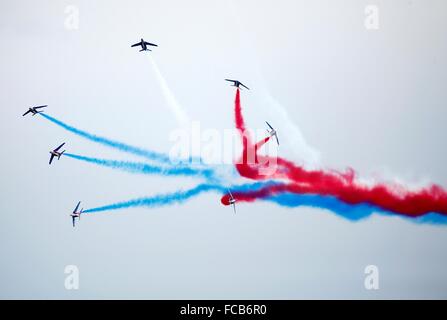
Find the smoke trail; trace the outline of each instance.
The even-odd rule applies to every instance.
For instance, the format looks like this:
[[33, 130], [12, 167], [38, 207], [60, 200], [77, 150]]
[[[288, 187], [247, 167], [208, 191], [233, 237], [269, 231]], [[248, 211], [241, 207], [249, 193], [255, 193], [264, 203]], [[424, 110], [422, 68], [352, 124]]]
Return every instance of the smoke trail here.
[[353, 221], [357, 221], [368, 218], [373, 214], [382, 212], [382, 210], [369, 204], [349, 205], [341, 201], [334, 197], [317, 195], [301, 195], [290, 193], [284, 193], [268, 198], [268, 199], [282, 206], [291, 207], [299, 207], [303, 206], [329, 210], [346, 219]]
[[233, 1], [227, 1], [226, 3], [229, 7], [233, 16], [239, 32], [237, 34], [240, 40], [240, 45], [245, 46], [243, 49], [250, 53], [252, 65], [252, 72], [260, 81], [257, 87], [257, 91], [263, 95], [262, 100], [267, 102], [269, 106], [266, 109], [269, 118], [273, 123], [281, 123], [281, 134], [282, 145], [287, 146], [300, 160], [304, 161], [305, 165], [311, 168], [316, 168], [320, 166], [320, 155], [319, 151], [308, 144], [299, 126], [295, 123], [289, 115], [286, 108], [273, 97], [267, 87], [267, 82], [262, 72], [256, 46], [253, 42], [253, 38], [246, 32], [247, 28], [243, 18], [240, 14], [238, 8], [238, 4]]
[[66, 156], [74, 159], [83, 161], [91, 163], [98, 165], [121, 170], [132, 173], [149, 174], [153, 175], [176, 176], [200, 176], [209, 179], [213, 179], [214, 177], [213, 170], [209, 169], [194, 169], [190, 167], [186, 166], [172, 166], [168, 167], [164, 166], [155, 166], [144, 163], [136, 162], [121, 161], [102, 159], [83, 156], [69, 153], [65, 153]]
[[[159, 207], [184, 202], [203, 193], [211, 191], [223, 193], [227, 191], [227, 187], [219, 184], [201, 184], [193, 188], [183, 191], [179, 191], [172, 193], [170, 193], [135, 199], [94, 208], [89, 209], [84, 211], [84, 213], [89, 213], [114, 210], [135, 207], [150, 207], [148, 208]], [[263, 183], [254, 183], [231, 187], [232, 190], [236, 190], [239, 192], [246, 192], [249, 190], [255, 190], [264, 186], [269, 186], [275, 184], [274, 182], [265, 182]]]
[[[298, 195], [307, 194], [325, 196], [331, 196], [349, 205], [361, 205], [368, 204], [381, 210], [412, 218], [423, 216], [429, 213], [438, 213], [447, 217], [447, 193], [437, 186], [433, 186], [415, 192], [405, 191], [398, 193], [387, 186], [383, 185], [378, 185], [370, 188], [354, 185], [338, 185], [332, 186], [330, 181], [326, 187], [320, 184], [304, 183], [299, 184], [285, 183], [279, 185], [269, 186], [257, 190], [241, 193], [234, 192], [233, 195], [241, 202], [252, 202], [258, 199], [263, 199], [276, 196], [285, 193], [292, 193]], [[221, 200], [222, 204], [229, 205], [229, 195], [224, 195]]]
[[[157, 78], [162, 90], [164, 96], [167, 102], [169, 108], [174, 115], [176, 119], [178, 126], [184, 129], [191, 134], [191, 130], [193, 130], [191, 127], [191, 120], [188, 115], [185, 109], [177, 100], [175, 96], [171, 90], [165, 78], [159, 68], [152, 54], [149, 57]], [[187, 159], [190, 163], [199, 164], [203, 164], [202, 159], [200, 154], [196, 154], [197, 150], [192, 146], [191, 155]], [[192, 137], [193, 140], [196, 137]]]
[[[285, 193], [272, 197], [265, 198], [265, 199], [276, 203], [279, 205], [292, 208], [299, 207], [311, 207], [330, 211], [345, 219], [352, 221], [359, 221], [370, 217], [374, 214], [385, 215], [394, 215], [393, 213], [385, 211], [375, 206], [365, 203], [354, 205], [350, 205], [339, 200], [335, 197], [330, 196], [312, 195], [301, 195], [290, 193]], [[412, 222], [428, 224], [447, 224], [447, 216], [435, 213], [428, 213], [426, 215], [414, 218], [410, 218], [406, 216], [400, 216], [401, 218], [410, 220]]]
[[270, 119], [275, 119], [276, 122], [281, 124], [282, 139], [289, 148], [302, 160], [308, 165], [313, 168], [320, 165], [320, 153], [314, 148], [309, 145], [305, 139], [299, 127], [291, 119], [287, 111], [267, 90], [264, 97], [272, 107], [267, 109], [268, 110]]
[[239, 174], [243, 177], [255, 180], [265, 180], [271, 178], [284, 178], [278, 174], [271, 175], [277, 171], [273, 170], [264, 170], [268, 169], [267, 165], [272, 165], [276, 164], [276, 158], [272, 158], [267, 156], [258, 155], [258, 149], [270, 140], [270, 137], [267, 137], [255, 144], [251, 141], [250, 132], [247, 130], [242, 112], [242, 108], [240, 98], [240, 91], [237, 87], [234, 105], [234, 109], [235, 125], [240, 135], [243, 146], [242, 154], [236, 163], [235, 166]]
[[[369, 217], [374, 214], [387, 215], [393, 214], [369, 204], [350, 205], [343, 202], [332, 196], [310, 195], [300, 195], [292, 193], [283, 193], [276, 195], [262, 198], [262, 200], [272, 202], [284, 207], [311, 207], [328, 210], [335, 213], [345, 219], [352, 221], [358, 221]], [[227, 192], [227, 187], [217, 184], [201, 184], [193, 188], [184, 191], [180, 191], [125, 201], [86, 210], [83, 213], [91, 213], [108, 211], [136, 207], [144, 207], [153, 208], [176, 204], [184, 203], [188, 200], [207, 192]], [[267, 182], [246, 184], [232, 187], [233, 193], [238, 202], [241, 201], [240, 195], [249, 192], [256, 192], [266, 188], [270, 188], [282, 185], [272, 181]], [[412, 222], [435, 224], [447, 224], [447, 216], [443, 216], [435, 213], [429, 213], [427, 215], [411, 219]], [[403, 218], [410, 218], [405, 216], [400, 216]]]
[[170, 158], [163, 154], [139, 148], [106, 138], [98, 136], [76, 128], [67, 124], [44, 113], [38, 113], [43, 117], [61, 127], [66, 130], [91, 141], [97, 143], [116, 149], [120, 151], [147, 158], [148, 159], [159, 162], [164, 163], [170, 162]]
[[235, 109], [234, 113], [235, 119], [235, 125], [240, 134], [242, 135], [246, 132], [246, 128], [244, 119], [242, 113], [242, 109], [240, 99], [240, 92], [239, 88], [236, 89], [235, 104]]
[[261, 140], [257, 143], [256, 143], [254, 147], [255, 151], [256, 154], [258, 150], [265, 144], [270, 140], [270, 137], [267, 137]]
[[143, 157], [152, 161], [159, 162], [163, 164], [171, 163], [178, 164], [188, 163], [193, 164], [198, 167], [203, 167], [204, 165], [201, 158], [191, 157], [183, 159], [176, 159], [162, 153], [158, 153], [150, 150], [147, 150], [129, 145], [121, 142], [116, 141], [103, 137], [98, 136], [76, 128], [65, 123], [44, 113], [38, 113], [43, 117], [61, 127], [66, 130], [91, 141], [97, 143], [116, 149], [123, 152]]
[[135, 207], [158, 207], [166, 205], [170, 205], [176, 203], [181, 203], [187, 200], [204, 192], [212, 190], [216, 190], [216, 188], [211, 185], [202, 184], [192, 189], [185, 191], [180, 191], [168, 194], [157, 195], [152, 197], [148, 197], [131, 200], [117, 203], [100, 207], [89, 209], [84, 211], [84, 213], [89, 213], [122, 209], [126, 208]]
[[[277, 170], [271, 171], [270, 175], [260, 174], [262, 166], [258, 160], [254, 163], [247, 161], [245, 154], [249, 151], [248, 148], [251, 144], [244, 134], [245, 127], [240, 100], [240, 93], [237, 89], [235, 101], [235, 119], [236, 127], [242, 135], [243, 143], [243, 149], [242, 162], [237, 162], [236, 167], [241, 176], [255, 180], [272, 179], [287, 179], [289, 183], [264, 188], [260, 190], [234, 195], [241, 201], [246, 201], [250, 202], [287, 192], [298, 194], [314, 194], [324, 196], [332, 196], [345, 203], [353, 205], [368, 204], [393, 213], [414, 218], [434, 212], [447, 216], [447, 192], [439, 186], [435, 185], [416, 191], [408, 191], [403, 186], [379, 184], [369, 187], [356, 182], [354, 170], [350, 169], [345, 173], [334, 171], [313, 170], [309, 171], [284, 158], [276, 158]], [[221, 198], [222, 204], [229, 204], [229, 198], [227, 194]], [[269, 157], [256, 156], [255, 160], [261, 158], [263, 163], [268, 163]]]
[[168, 105], [170, 109], [176, 118], [177, 122], [179, 126], [184, 127], [188, 125], [190, 120], [187, 114], [183, 108], [178, 102], [170, 89], [157, 64], [152, 56], [149, 56], [151, 62], [158, 80], [159, 82]]

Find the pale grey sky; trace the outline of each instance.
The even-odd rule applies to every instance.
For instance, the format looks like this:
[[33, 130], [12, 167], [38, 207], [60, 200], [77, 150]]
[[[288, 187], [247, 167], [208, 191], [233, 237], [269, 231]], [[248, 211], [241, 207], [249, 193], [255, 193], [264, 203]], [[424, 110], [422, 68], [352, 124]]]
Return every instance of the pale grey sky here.
[[[268, 118], [283, 136], [280, 154], [299, 162], [307, 162], [312, 149], [318, 153], [320, 166], [337, 169], [353, 167], [361, 177], [399, 180], [414, 186], [434, 182], [447, 188], [445, 105], [447, 94], [447, 4], [444, 0], [380, 1], [60, 1], [2, 1], [0, 5], [1, 95], [2, 113], [0, 131], [2, 145], [0, 221], [0, 298], [131, 298], [238, 299], [323, 298], [447, 298], [447, 227], [420, 225], [395, 217], [376, 216], [354, 223], [342, 219], [331, 212], [307, 208], [286, 209], [265, 201], [238, 205], [238, 215], [220, 204], [220, 195], [213, 193], [202, 195], [184, 204], [156, 209], [139, 208], [94, 214], [84, 217], [76, 229], [72, 229], [68, 215], [79, 199], [87, 208], [196, 185], [193, 179], [132, 175], [65, 158], [48, 167], [48, 150], [65, 141], [70, 152], [91, 156], [127, 160], [133, 157], [87, 142], [39, 118], [20, 116], [29, 105], [49, 104], [48, 113], [81, 129], [161, 152], [169, 152], [169, 134], [177, 125], [147, 55], [129, 47], [142, 37], [160, 45], [151, 52], [174, 95], [191, 120], [200, 121], [202, 127], [222, 130], [233, 127], [232, 107], [234, 91], [222, 80], [227, 77], [239, 78], [252, 89], [241, 96], [248, 126], [259, 129]], [[373, 264], [380, 269], [380, 290], [369, 291], [364, 288], [364, 267]], [[80, 272], [80, 289], [69, 291], [64, 288], [65, 265], [78, 265]], [[366, 30], [364, 7], [373, 4], [379, 8], [379, 30]], [[67, 5], [79, 8], [79, 29], [69, 31], [65, 26]], [[274, 110], [280, 106], [288, 116], [286, 120]]]

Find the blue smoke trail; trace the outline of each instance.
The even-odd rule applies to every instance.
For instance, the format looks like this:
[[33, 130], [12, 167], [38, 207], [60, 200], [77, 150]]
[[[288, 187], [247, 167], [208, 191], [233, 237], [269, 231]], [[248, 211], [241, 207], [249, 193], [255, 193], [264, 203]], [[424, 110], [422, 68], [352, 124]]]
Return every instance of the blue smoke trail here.
[[[285, 207], [311, 207], [328, 210], [347, 220], [355, 222], [369, 218], [374, 214], [397, 216], [393, 213], [387, 212], [368, 204], [349, 205], [332, 196], [310, 195], [301, 195], [290, 193], [285, 193], [267, 198], [261, 200], [272, 202]], [[133, 207], [159, 207], [176, 203], [182, 203], [203, 193], [212, 191], [223, 193], [227, 193], [227, 187], [217, 184], [201, 184], [191, 189], [170, 193], [141, 198], [90, 209], [83, 211], [86, 213], [90, 213], [128, 208]], [[431, 213], [422, 217], [414, 218], [399, 216], [399, 217], [414, 223], [429, 224], [447, 224], [447, 217], [441, 215], [436, 213]], [[264, 187], [268, 185], [278, 184], [278, 182], [268, 181], [229, 187], [234, 192], [242, 192], [253, 191]]]
[[94, 142], [128, 153], [144, 157], [151, 160], [156, 161], [163, 163], [171, 162], [171, 159], [167, 156], [163, 154], [148, 150], [143, 149], [119, 142], [103, 137], [97, 136], [93, 134], [81, 130], [67, 124], [44, 113], [38, 113], [43, 117], [61, 127], [79, 136]]
[[430, 213], [423, 216], [419, 217], [415, 219], [411, 219], [412, 221], [423, 224], [447, 224], [447, 217], [439, 214], [437, 213]]
[[[201, 184], [191, 189], [170, 193], [135, 199], [94, 208], [89, 209], [84, 211], [84, 213], [89, 213], [114, 210], [135, 207], [158, 207], [166, 205], [170, 205], [176, 203], [182, 203], [190, 199], [203, 193], [211, 191], [223, 193], [227, 192], [228, 188], [219, 184]], [[273, 185], [277, 182], [259, 182], [231, 187], [231, 190], [235, 192], [246, 192], [250, 190], [255, 190], [266, 186], [267, 185]]]
[[190, 167], [186, 166], [157, 166], [151, 165], [144, 163], [138, 162], [134, 162], [111, 160], [88, 157], [69, 153], [65, 153], [66, 156], [74, 159], [83, 161], [115, 169], [119, 169], [128, 172], [135, 173], [172, 176], [176, 176], [180, 175], [185, 176], [200, 176], [209, 179], [214, 179], [213, 170], [209, 169], [194, 169]]
[[379, 210], [373, 206], [366, 204], [360, 204], [353, 206], [345, 203], [332, 196], [324, 196], [312, 194], [305, 194], [283, 193], [268, 198], [266, 199], [276, 203], [282, 206], [291, 208], [304, 206], [330, 210], [331, 211], [342, 217], [352, 221], [358, 221], [368, 217]]
[[328, 210], [347, 220], [356, 222], [370, 217], [374, 214], [397, 217], [417, 223], [432, 224], [447, 224], [447, 217], [437, 213], [431, 213], [420, 217], [414, 218], [409, 217], [392, 213], [372, 205], [365, 203], [354, 205], [348, 204], [332, 196], [325, 196], [310, 194], [301, 195], [292, 193], [285, 193], [270, 197], [265, 199], [276, 203], [282, 206], [291, 208], [300, 207], [310, 207]]
[[204, 192], [219, 189], [211, 185], [206, 184], [202, 184], [194, 188], [184, 191], [178, 191], [173, 193], [167, 194], [157, 195], [152, 197], [148, 197], [136, 199], [95, 208], [89, 209], [84, 211], [84, 213], [89, 213], [122, 209], [126, 208], [135, 207], [139, 207], [143, 206], [148, 207], [159, 207], [165, 205], [170, 205], [174, 203], [181, 203]]

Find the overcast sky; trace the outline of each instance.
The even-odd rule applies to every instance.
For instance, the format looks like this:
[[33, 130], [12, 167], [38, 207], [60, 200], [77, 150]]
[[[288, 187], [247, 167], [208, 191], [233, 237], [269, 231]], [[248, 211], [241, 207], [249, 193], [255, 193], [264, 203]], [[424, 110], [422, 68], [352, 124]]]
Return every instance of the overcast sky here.
[[[203, 129], [232, 129], [234, 90], [222, 80], [228, 77], [241, 79], [251, 90], [241, 94], [248, 127], [263, 128], [265, 119], [274, 124], [282, 139], [279, 154], [300, 163], [341, 170], [352, 166], [362, 178], [398, 181], [414, 187], [434, 182], [447, 188], [446, 148], [447, 4], [444, 0], [380, 1], [195, 1], [20, 1], [0, 1], [1, 95], [0, 139], [2, 144], [0, 222], [0, 298], [86, 298], [188, 299], [371, 298], [447, 298], [447, 230], [446, 226], [421, 225], [400, 218], [376, 215], [362, 222], [349, 222], [329, 211], [307, 208], [288, 209], [266, 201], [239, 205], [237, 215], [220, 203], [220, 194], [206, 193], [184, 204], [155, 209], [137, 208], [88, 215], [73, 229], [68, 215], [79, 200], [88, 208], [195, 186], [198, 179], [133, 175], [65, 158], [48, 167], [48, 151], [63, 142], [71, 153], [130, 161], [137, 158], [88, 142], [38, 117], [21, 117], [30, 105], [49, 104], [47, 113], [81, 129], [160, 152], [168, 152], [172, 146], [168, 136], [179, 126], [148, 55], [152, 56], [175, 98], [190, 120], [199, 122]], [[366, 290], [364, 268], [370, 264], [379, 267], [380, 290]], [[66, 265], [79, 267], [79, 290], [65, 290]], [[378, 9], [378, 29], [367, 29], [365, 9], [369, 4]], [[130, 46], [141, 38], [160, 45], [149, 54]], [[78, 20], [70, 16], [78, 11]]]

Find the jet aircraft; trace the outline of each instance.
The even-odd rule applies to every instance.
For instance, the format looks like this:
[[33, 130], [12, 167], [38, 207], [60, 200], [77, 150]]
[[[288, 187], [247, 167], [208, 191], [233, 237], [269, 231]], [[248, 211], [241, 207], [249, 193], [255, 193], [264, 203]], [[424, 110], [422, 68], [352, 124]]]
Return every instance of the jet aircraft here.
[[276, 130], [266, 121], [266, 123], [270, 129], [267, 129], [267, 131], [270, 135], [272, 137], [273, 135], [276, 139], [278, 146], [279, 144], [279, 142]]
[[24, 116], [30, 113], [32, 114], [32, 116], [36, 115], [36, 114], [44, 112], [42, 111], [44, 110], [39, 110], [39, 109], [47, 107], [47, 105], [43, 105], [41, 106], [31, 107], [22, 115]]
[[236, 208], [235, 204], [237, 200], [234, 198], [230, 190], [228, 190], [230, 196], [229, 200], [229, 204], [233, 206], [234, 212], [235, 214], [236, 212]]
[[75, 227], [75, 220], [77, 217], [80, 221], [81, 215], [83, 213], [83, 209], [81, 209], [78, 213], [78, 211], [81, 201], [79, 201], [77, 205], [73, 211], [70, 215], [72, 219], [73, 227]]
[[58, 160], [59, 160], [61, 156], [66, 150], [59, 152], [60, 148], [65, 145], [65, 142], [60, 145], [60, 146], [53, 150], [49, 152], [51, 154], [49, 164], [51, 165], [52, 162], [55, 156], [56, 158], [57, 156]]
[[249, 90], [250, 89], [239, 81], [237, 80], [225, 79], [225, 81], [233, 82], [232, 86], [234, 86], [238, 88], [240, 88], [240, 86], [241, 86]]
[[141, 46], [142, 49], [140, 51], [150, 51], [152, 50], [148, 49], [148, 46], [153, 46], [157, 47], [158, 45], [144, 41], [145, 40], [141, 38], [141, 41], [137, 43], [132, 45], [131, 47], [134, 47]]

